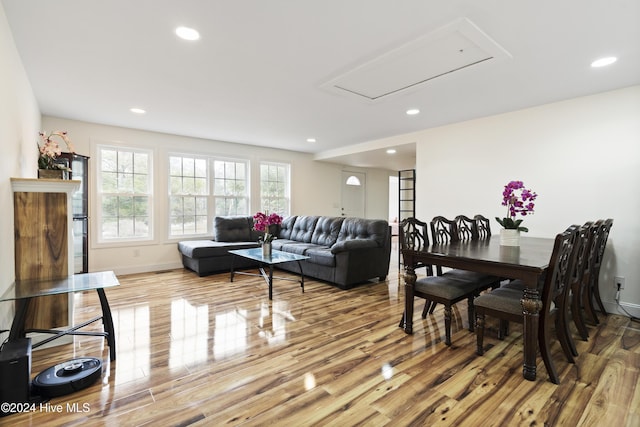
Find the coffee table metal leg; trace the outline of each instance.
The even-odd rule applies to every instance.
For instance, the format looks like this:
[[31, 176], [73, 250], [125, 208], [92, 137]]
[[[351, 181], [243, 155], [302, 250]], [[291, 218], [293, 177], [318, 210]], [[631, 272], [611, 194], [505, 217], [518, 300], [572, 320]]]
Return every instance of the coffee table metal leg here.
[[300, 280], [302, 292], [304, 293], [304, 275], [301, 262], [299, 260], [295, 261], [298, 263], [299, 268], [301, 277], [301, 282]]
[[16, 302], [15, 312], [9, 336], [9, 341], [13, 341], [26, 336], [25, 331], [25, 325], [26, 315], [32, 298], [26, 298], [22, 299], [17, 299]]
[[230, 282], [233, 282], [234, 276], [234, 264], [235, 256], [232, 255], [230, 270]]
[[105, 331], [107, 335], [106, 336], [107, 342], [109, 346], [110, 356], [110, 360], [113, 361], [116, 359], [116, 351], [115, 332], [112, 315], [104, 289], [100, 288], [96, 290], [98, 294], [103, 314], [102, 318]]

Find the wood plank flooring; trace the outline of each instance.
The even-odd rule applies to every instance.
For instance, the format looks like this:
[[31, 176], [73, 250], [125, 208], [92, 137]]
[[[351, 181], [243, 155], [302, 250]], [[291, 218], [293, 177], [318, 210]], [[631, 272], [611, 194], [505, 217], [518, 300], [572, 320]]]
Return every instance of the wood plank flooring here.
[[[590, 341], [576, 341], [579, 354], [575, 366], [567, 363], [558, 344], [553, 349], [562, 384], [552, 385], [538, 356], [538, 381], [530, 382], [522, 379], [522, 328], [516, 324], [505, 341], [496, 340], [497, 323], [488, 317], [484, 356], [475, 355], [475, 336], [467, 330], [465, 303], [455, 306], [451, 348], [444, 345], [444, 321], [441, 307], [425, 319], [419, 318], [423, 302], [417, 298], [413, 335], [406, 335], [398, 326], [404, 303], [403, 280], [397, 269], [397, 254], [391, 254], [392, 271], [385, 282], [368, 284], [346, 291], [308, 278], [303, 294], [296, 283], [275, 281], [273, 301], [267, 299], [267, 287], [261, 278], [238, 275], [232, 284], [225, 273], [202, 278], [184, 269], [119, 277], [122, 286], [107, 290], [117, 332], [117, 361], [111, 362], [103, 339], [77, 336], [74, 343], [33, 352], [32, 374], [77, 356], [99, 357], [104, 362], [103, 378], [85, 390], [51, 399], [50, 405], [63, 405], [61, 414], [42, 410], [0, 418], [0, 425], [23, 426], [342, 426], [510, 426], [519, 425], [580, 426], [640, 426], [640, 326], [623, 316], [609, 315], [597, 326], [589, 326]], [[76, 294], [75, 305], [77, 322], [99, 315], [100, 308], [96, 293]]]

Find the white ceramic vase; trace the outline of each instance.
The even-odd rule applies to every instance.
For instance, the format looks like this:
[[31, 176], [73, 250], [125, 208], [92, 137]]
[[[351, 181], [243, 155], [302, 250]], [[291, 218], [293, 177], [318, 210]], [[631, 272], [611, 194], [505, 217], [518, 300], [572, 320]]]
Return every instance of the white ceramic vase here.
[[519, 246], [520, 236], [520, 231], [516, 229], [500, 229], [500, 246]]

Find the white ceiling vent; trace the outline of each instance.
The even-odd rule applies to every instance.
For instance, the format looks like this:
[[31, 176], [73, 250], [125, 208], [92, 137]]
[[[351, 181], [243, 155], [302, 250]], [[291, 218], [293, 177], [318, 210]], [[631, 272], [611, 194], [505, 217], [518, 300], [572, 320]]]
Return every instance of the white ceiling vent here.
[[475, 65], [502, 57], [511, 57], [511, 55], [466, 18], [460, 18], [454, 22], [405, 44], [382, 55], [361, 64], [322, 85], [323, 88], [340, 93], [354, 95], [362, 99], [370, 101], [380, 100], [388, 96], [419, 87], [424, 84], [437, 78]]

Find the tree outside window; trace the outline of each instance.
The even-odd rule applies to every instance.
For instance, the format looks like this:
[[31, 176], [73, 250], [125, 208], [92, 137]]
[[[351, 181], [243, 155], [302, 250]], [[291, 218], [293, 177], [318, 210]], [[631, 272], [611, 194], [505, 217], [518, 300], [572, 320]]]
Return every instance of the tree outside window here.
[[148, 239], [152, 238], [151, 219], [151, 155], [150, 151], [117, 147], [99, 147], [99, 175], [100, 225], [99, 236], [101, 241], [110, 241], [128, 239]]
[[283, 216], [290, 216], [290, 165], [285, 163], [263, 162], [260, 165], [260, 177], [261, 211], [271, 213], [277, 213]]

